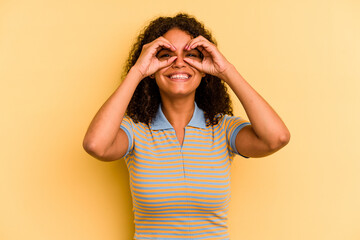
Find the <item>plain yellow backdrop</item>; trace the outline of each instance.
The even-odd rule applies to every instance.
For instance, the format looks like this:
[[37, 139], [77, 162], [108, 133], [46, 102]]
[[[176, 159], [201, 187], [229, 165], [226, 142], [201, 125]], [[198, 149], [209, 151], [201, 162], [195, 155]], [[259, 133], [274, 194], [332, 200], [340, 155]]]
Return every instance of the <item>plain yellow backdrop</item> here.
[[[107, 163], [96, 160], [85, 153], [82, 147], [83, 136], [94, 114], [121, 81], [122, 67], [136, 36], [148, 21], [159, 15], [171, 15], [183, 11], [193, 14], [211, 30], [218, 41], [220, 50], [258, 92], [276, 109], [291, 131], [292, 138], [288, 146], [272, 156], [258, 159], [236, 158], [232, 165], [232, 199], [229, 216], [229, 232], [232, 240], [360, 240], [360, 126], [359, 99], [360, 85], [360, 3], [356, 0], [318, 0], [218, 1], [200, 0], [166, 1], [74, 0], [59, 1], [38, 0], [0, 0], [0, 77], [1, 81], [0, 108], [1, 157], [0, 168], [0, 240], [132, 240], [134, 228], [127, 170], [123, 160]], [[236, 114], [245, 115], [240, 104], [234, 99]]]

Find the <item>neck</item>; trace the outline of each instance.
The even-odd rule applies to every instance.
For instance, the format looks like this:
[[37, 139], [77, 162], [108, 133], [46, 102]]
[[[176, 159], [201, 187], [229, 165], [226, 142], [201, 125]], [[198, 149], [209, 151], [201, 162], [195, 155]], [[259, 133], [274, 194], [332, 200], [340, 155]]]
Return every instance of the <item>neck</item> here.
[[174, 129], [179, 128], [185, 128], [185, 127], [190, 121], [193, 115], [195, 107], [194, 98], [172, 99], [171, 100], [164, 98], [162, 98], [162, 110], [165, 116], [170, 123], [174, 128]]

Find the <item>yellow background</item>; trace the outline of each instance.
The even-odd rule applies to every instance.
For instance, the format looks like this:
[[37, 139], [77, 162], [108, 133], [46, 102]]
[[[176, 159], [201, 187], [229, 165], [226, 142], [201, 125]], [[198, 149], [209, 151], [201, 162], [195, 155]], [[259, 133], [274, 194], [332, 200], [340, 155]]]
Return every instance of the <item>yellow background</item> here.
[[[360, 126], [359, 100], [360, 84], [360, 3], [356, 0], [300, 0], [244, 1], [209, 0], [163, 1], [74, 0], [57, 1], [40, 0], [0, 0], [0, 77], [1, 81], [0, 108], [1, 157], [0, 174], [0, 240], [127, 240], [132, 238], [133, 233], [131, 196], [128, 187], [128, 173], [123, 161], [103, 163], [87, 155], [82, 148], [82, 139], [90, 121], [98, 109], [120, 82], [122, 67], [135, 37], [150, 19], [163, 14], [170, 15], [183, 11], [193, 14], [211, 30], [219, 43], [219, 48], [249, 82], [277, 111], [290, 129], [292, 137], [288, 146], [270, 157], [255, 159], [236, 158], [232, 166], [232, 199], [229, 216], [229, 229], [232, 240], [360, 240], [360, 144], [359, 140]], [[243, 114], [241, 106], [236, 102], [236, 114]]]

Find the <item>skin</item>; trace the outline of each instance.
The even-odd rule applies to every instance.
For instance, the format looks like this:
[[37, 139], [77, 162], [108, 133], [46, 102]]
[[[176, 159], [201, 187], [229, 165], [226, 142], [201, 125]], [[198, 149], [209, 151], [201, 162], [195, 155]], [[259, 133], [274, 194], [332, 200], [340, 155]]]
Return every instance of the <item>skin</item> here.
[[[201, 63], [201, 55], [198, 49], [185, 49], [185, 47], [192, 39], [192, 37], [186, 33], [178, 29], [172, 29], [162, 36], [169, 41], [176, 50], [172, 51], [165, 49], [159, 52], [158, 57], [159, 61], [165, 61], [170, 58], [175, 56], [176, 58], [171, 65], [157, 71], [154, 75], [159, 89], [162, 102], [162, 111], [174, 128], [180, 145], [183, 143], [185, 127], [191, 119], [194, 109], [195, 94], [196, 88], [200, 85], [201, 79], [205, 74], [186, 62], [185, 59], [190, 59], [195, 62]], [[190, 79], [172, 79], [168, 77], [177, 74], [186, 74], [190, 75]]]
[[[183, 142], [185, 127], [190, 120], [194, 111], [195, 90], [199, 85], [204, 74], [210, 74], [218, 77], [226, 82], [234, 92], [244, 108], [252, 126], [246, 126], [237, 134], [235, 144], [237, 149], [242, 155], [250, 157], [262, 157], [273, 153], [280, 149], [289, 142], [290, 134], [284, 123], [271, 107], [245, 80], [236, 69], [221, 53], [216, 46], [200, 35], [194, 39], [184, 31], [175, 28], [170, 30], [165, 34], [152, 42], [144, 45], [142, 51], [136, 64], [132, 67], [122, 83], [98, 111], [91, 123], [85, 136], [83, 144], [85, 150], [93, 156], [101, 160], [108, 161], [119, 159], [125, 154], [129, 144], [125, 132], [119, 128], [127, 107], [136, 87], [144, 77], [151, 76], [155, 78], [159, 87], [162, 103], [162, 111], [175, 130], [180, 146]], [[185, 73], [191, 75], [190, 79], [176, 80], [168, 77], [177, 73]], [[199, 52], [203, 54], [203, 58], [199, 57]]]

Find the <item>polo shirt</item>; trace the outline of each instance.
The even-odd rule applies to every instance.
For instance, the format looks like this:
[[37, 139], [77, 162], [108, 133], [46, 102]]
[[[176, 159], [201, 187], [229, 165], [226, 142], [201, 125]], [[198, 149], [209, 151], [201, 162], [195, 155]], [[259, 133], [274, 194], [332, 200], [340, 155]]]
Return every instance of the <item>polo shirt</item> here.
[[125, 116], [122, 122], [121, 127], [127, 135], [129, 142], [128, 149], [124, 157], [129, 173], [129, 180], [133, 203], [135, 231], [134, 239], [178, 240], [183, 239], [229, 239], [227, 223], [227, 212], [230, 199], [230, 164], [235, 154], [239, 154], [236, 149], [235, 144], [236, 135], [242, 128], [250, 123], [241, 118], [227, 115], [222, 117], [217, 125], [206, 126], [204, 112], [195, 104], [195, 109], [192, 117], [185, 129], [183, 144], [179, 144], [175, 131], [163, 113], [160, 106], [156, 115], [150, 125], [139, 122], [135, 124], [130, 117]]

